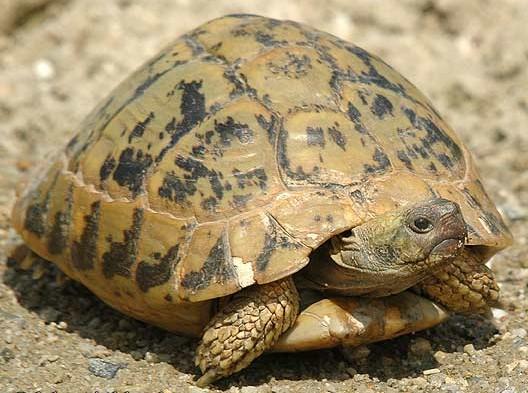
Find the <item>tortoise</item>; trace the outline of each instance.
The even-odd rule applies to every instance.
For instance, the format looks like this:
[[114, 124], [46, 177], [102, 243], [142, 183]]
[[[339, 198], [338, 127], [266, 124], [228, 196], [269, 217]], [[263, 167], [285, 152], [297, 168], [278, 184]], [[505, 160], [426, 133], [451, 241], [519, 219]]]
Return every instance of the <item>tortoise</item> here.
[[294, 351], [381, 340], [442, 322], [449, 311], [484, 312], [498, 297], [498, 287], [484, 262], [513, 241], [510, 233], [483, 187], [469, 150], [420, 91], [381, 59], [344, 40], [302, 24], [237, 13], [213, 20], [178, 38], [119, 85], [84, 121], [70, 142], [38, 170], [16, 201], [12, 216], [13, 225], [34, 252], [55, 264], [71, 278], [81, 282], [106, 303], [130, 316], [183, 335], [202, 336], [195, 359], [203, 374], [197, 383], [202, 386], [239, 371], [267, 350]]

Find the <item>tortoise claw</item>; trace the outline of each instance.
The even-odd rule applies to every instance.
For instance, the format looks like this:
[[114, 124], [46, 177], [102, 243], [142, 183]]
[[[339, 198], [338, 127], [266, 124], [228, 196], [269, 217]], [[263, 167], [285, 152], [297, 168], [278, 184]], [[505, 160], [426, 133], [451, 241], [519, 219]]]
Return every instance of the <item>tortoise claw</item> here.
[[203, 388], [211, 384], [220, 378], [225, 377], [223, 376], [225, 375], [219, 374], [214, 370], [209, 370], [199, 378], [196, 382], [196, 386]]

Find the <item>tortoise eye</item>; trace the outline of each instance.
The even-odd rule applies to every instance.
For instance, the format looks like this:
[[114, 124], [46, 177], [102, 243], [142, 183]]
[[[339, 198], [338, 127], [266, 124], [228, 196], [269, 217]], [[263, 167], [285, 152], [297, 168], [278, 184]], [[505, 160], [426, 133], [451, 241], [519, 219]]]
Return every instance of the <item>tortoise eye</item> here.
[[424, 217], [419, 217], [415, 219], [414, 220], [410, 226], [410, 227], [414, 232], [419, 233], [425, 233], [429, 232], [433, 229], [433, 225], [431, 221], [428, 219]]

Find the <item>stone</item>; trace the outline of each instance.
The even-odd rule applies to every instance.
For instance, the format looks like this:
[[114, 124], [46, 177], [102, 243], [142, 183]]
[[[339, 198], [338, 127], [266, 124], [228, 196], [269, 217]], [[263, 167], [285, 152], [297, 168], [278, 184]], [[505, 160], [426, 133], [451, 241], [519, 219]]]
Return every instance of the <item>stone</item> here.
[[410, 352], [415, 355], [419, 356], [423, 356], [427, 354], [431, 353], [432, 349], [431, 343], [426, 339], [419, 337], [412, 341], [412, 342], [409, 348]]
[[188, 393], [203, 393], [208, 392], [211, 390], [202, 388], [195, 386], [190, 386], [188, 389]]
[[440, 364], [444, 364], [447, 362], [448, 354], [442, 351], [436, 351], [433, 356], [438, 363]]
[[528, 370], [528, 360], [523, 360], [525, 359], [521, 360], [520, 360], [518, 364], [518, 368], [521, 370]]
[[431, 375], [440, 373], [440, 370], [438, 368], [434, 368], [432, 369], [428, 369], [423, 371], [423, 374], [426, 375]]
[[101, 319], [98, 317], [94, 317], [88, 322], [87, 326], [92, 329], [96, 329], [101, 323]]
[[508, 374], [511, 374], [515, 369], [518, 365], [519, 363], [518, 361], [514, 361], [506, 366], [506, 370]]
[[156, 353], [148, 352], [146, 352], [144, 356], [144, 358], [147, 362], [152, 363], [157, 363], [159, 362], [159, 358]]
[[126, 367], [126, 364], [118, 363], [114, 363], [98, 358], [90, 358], [89, 361], [89, 366], [88, 368], [91, 373], [96, 376], [107, 379], [111, 379], [114, 378], [119, 370]]
[[511, 333], [513, 337], [525, 338], [528, 334], [527, 330], [523, 328], [512, 329]]
[[132, 327], [132, 325], [129, 320], [122, 318], [124, 319], [120, 319], [118, 323], [118, 326], [120, 330], [130, 330]]
[[40, 317], [46, 321], [47, 323], [56, 322], [58, 319], [61, 313], [57, 310], [51, 307], [44, 307], [39, 313]]
[[66, 321], [61, 321], [57, 324], [57, 328], [60, 330], [66, 330], [68, 326]]
[[259, 389], [258, 387], [252, 386], [245, 386], [241, 388], [240, 389], [240, 393], [258, 393]]
[[15, 358], [15, 355], [11, 349], [7, 348], [2, 348], [4, 349], [0, 350], [0, 358], [6, 363]]
[[34, 63], [33, 67], [33, 71], [37, 78], [41, 80], [49, 80], [53, 78], [56, 74], [54, 66], [52, 62], [46, 59], [39, 59]]
[[364, 362], [367, 358], [371, 351], [366, 345], [362, 345], [357, 347], [344, 347], [340, 349], [345, 359], [349, 362]]
[[464, 346], [463, 349], [464, 352], [470, 355], [474, 355], [476, 353], [476, 349], [475, 349], [473, 344], [468, 344]]

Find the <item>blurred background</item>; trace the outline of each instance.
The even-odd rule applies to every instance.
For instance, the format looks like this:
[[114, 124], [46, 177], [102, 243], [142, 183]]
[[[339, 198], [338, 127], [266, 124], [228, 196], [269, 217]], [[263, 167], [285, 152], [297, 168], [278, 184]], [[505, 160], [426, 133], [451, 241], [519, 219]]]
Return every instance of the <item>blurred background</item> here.
[[[0, 0], [0, 257], [4, 260], [7, 247], [15, 238], [7, 221], [16, 183], [52, 149], [65, 143], [74, 133], [83, 116], [121, 80], [177, 36], [210, 19], [229, 13], [252, 13], [306, 23], [350, 41], [382, 57], [422, 90], [468, 145], [475, 156], [486, 186], [516, 235], [516, 245], [496, 258], [494, 269], [501, 282], [507, 314], [496, 332], [490, 330], [478, 351], [463, 349], [483, 330], [481, 320], [456, 320], [446, 327], [422, 334], [429, 362], [420, 367], [411, 362], [417, 338], [397, 340], [391, 353], [377, 354], [375, 365], [381, 367], [383, 358], [389, 364], [405, 359], [411, 366], [392, 366], [391, 371], [368, 374], [368, 368], [347, 372], [348, 360], [332, 352], [323, 352], [312, 371], [310, 367], [313, 357], [277, 357], [278, 363], [270, 366], [270, 358], [257, 361], [256, 390], [247, 390], [253, 368], [232, 380], [235, 389], [250, 391], [348, 391], [339, 380], [352, 380], [358, 391], [400, 391], [420, 389], [427, 391], [477, 391], [504, 391], [512, 386], [522, 393], [528, 371], [526, 333], [527, 318], [528, 244], [528, 0], [325, 0], [290, 1], [280, 0], [255, 1], [145, 0]], [[18, 354], [8, 345], [14, 356], [0, 365], [4, 368], [11, 387], [16, 387], [15, 365], [35, 367], [24, 382], [27, 386], [71, 389], [84, 383], [88, 386], [126, 387], [133, 378], [161, 391], [185, 391], [192, 375], [190, 362], [174, 371], [174, 360], [147, 367], [143, 355], [134, 357], [127, 351], [122, 355], [128, 371], [121, 370], [119, 379], [102, 382], [86, 370], [86, 356], [51, 362], [38, 363], [24, 348], [31, 348], [32, 338], [21, 333]], [[0, 286], [0, 310], [6, 306], [15, 314], [20, 313], [38, 338], [44, 322], [18, 303], [9, 277]], [[455, 365], [438, 377], [422, 377], [422, 369], [443, 364], [434, 356], [438, 351], [450, 352], [446, 362]], [[83, 292], [91, 308], [118, 324], [122, 317], [100, 304], [90, 295]], [[69, 348], [97, 343], [97, 334], [79, 337], [72, 333], [58, 341], [71, 340]], [[131, 331], [141, 331], [156, 337], [165, 334], [127, 319]], [[153, 369], [167, 377], [160, 386], [151, 385]], [[48, 380], [62, 369], [70, 368], [69, 376], [55, 382]], [[192, 353], [194, 343], [184, 343], [182, 353]], [[36, 308], [50, 307], [64, 313], [58, 304], [47, 303]], [[103, 340], [103, 347], [122, 350], [119, 346], [113, 347]], [[373, 352], [382, 351], [382, 347], [374, 347]], [[284, 380], [299, 380], [291, 385]], [[285, 374], [285, 366], [294, 368]], [[40, 356], [54, 356], [44, 351]], [[321, 358], [329, 363], [322, 367]]]

